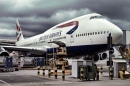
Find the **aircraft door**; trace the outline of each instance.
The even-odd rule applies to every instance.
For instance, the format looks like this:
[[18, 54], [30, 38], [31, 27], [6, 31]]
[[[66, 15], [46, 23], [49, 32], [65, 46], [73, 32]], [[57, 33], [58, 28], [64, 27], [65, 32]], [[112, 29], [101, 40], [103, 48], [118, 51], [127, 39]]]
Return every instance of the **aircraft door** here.
[[70, 42], [72, 46], [74, 42], [74, 35], [72, 33], [70, 36]]
[[91, 45], [93, 43], [92, 40], [92, 38], [90, 38]]
[[92, 38], [93, 40], [92, 35], [94, 33], [89, 33], [88, 37], [90, 41], [89, 44], [92, 44]]

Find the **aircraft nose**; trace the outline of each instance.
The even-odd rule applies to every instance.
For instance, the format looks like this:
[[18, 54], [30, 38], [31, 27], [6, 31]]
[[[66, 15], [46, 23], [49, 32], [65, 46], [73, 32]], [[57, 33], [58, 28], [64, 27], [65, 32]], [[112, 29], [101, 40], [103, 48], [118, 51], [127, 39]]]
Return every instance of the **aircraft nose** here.
[[113, 27], [115, 28], [112, 28], [111, 32], [113, 40], [112, 39], [113, 43], [113, 44], [117, 44], [121, 39], [123, 35], [123, 31], [118, 27]]

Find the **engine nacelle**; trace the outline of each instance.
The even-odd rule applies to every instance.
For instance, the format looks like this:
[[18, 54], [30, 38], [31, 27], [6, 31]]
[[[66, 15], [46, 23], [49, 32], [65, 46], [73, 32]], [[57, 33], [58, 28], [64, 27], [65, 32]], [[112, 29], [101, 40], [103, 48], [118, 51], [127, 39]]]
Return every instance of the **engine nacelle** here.
[[107, 54], [105, 53], [101, 54], [103, 55], [99, 54], [100, 55], [96, 54], [98, 55], [94, 55], [94, 61], [97, 62], [99, 60], [103, 60], [107, 58]]
[[103, 60], [107, 58], [107, 54], [105, 53], [104, 52], [101, 56], [101, 54], [97, 55], [99, 54], [90, 55], [90, 56], [88, 55], [82, 59], [86, 60], [94, 60], [96, 62], [99, 60]]
[[97, 62], [99, 60], [99, 56], [96, 54], [94, 55], [90, 55], [89, 57], [89, 55], [85, 57], [84, 56], [84, 60], [94, 60], [94, 62]]
[[102, 53], [104, 54], [100, 55], [100, 60], [103, 60], [107, 58], [107, 54], [106, 53]]
[[93, 59], [92, 56], [86, 55], [88, 56], [83, 57], [83, 60], [92, 60]]
[[99, 55], [95, 54], [97, 55], [94, 55], [94, 60], [96, 63], [99, 59]]
[[1, 51], [0, 54], [0, 56], [9, 56], [9, 53], [6, 51]]

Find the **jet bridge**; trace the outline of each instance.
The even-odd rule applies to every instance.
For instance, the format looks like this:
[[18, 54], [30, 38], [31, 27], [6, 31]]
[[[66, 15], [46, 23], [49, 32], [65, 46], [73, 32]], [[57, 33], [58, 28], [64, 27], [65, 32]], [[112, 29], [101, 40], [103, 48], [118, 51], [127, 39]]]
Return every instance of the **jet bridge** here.
[[116, 48], [120, 53], [122, 57], [122, 59], [125, 59], [129, 64], [130, 66], [130, 46], [129, 48], [130, 45], [119, 45], [121, 46], [116, 46]]
[[126, 59], [130, 59], [130, 38], [129, 40], [130, 34], [130, 30], [123, 30], [123, 37], [119, 43], [116, 47], [119, 52], [121, 53], [122, 57], [122, 58]]

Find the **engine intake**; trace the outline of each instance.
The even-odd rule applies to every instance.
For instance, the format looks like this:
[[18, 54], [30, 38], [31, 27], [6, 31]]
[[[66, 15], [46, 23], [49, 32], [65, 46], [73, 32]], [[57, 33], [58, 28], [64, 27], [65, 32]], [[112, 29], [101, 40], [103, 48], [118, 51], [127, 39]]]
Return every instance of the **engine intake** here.
[[0, 54], [0, 56], [9, 56], [9, 53], [6, 51], [1, 51]]
[[106, 53], [102, 53], [104, 54], [100, 55], [100, 60], [103, 60], [107, 58], [107, 54]]
[[99, 59], [99, 55], [95, 54], [97, 55], [94, 55], [94, 60], [96, 63]]

